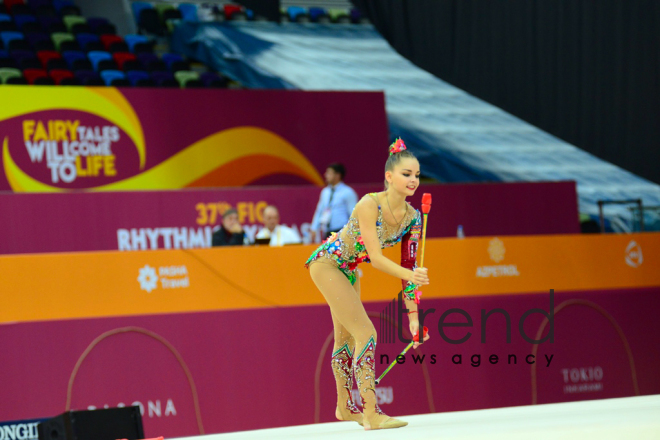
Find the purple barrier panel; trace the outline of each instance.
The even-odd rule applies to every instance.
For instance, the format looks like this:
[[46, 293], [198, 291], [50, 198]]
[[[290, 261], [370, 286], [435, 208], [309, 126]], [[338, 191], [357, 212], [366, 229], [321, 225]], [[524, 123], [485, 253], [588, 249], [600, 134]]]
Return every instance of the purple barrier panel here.
[[[221, 223], [221, 213], [229, 207], [236, 207], [250, 241], [263, 226], [263, 209], [270, 203], [279, 208], [282, 223], [293, 227], [300, 232], [304, 243], [309, 243], [309, 229], [320, 191], [319, 186], [284, 187], [142, 192], [115, 192], [43, 194], [0, 194], [0, 205], [3, 213], [0, 217], [0, 254], [111, 250], [129, 250], [210, 247], [212, 231]], [[467, 236], [555, 234], [579, 233], [575, 182], [548, 182], [544, 183], [513, 183], [430, 185], [422, 186], [409, 201], [419, 210], [423, 192], [433, 194], [433, 205], [428, 224], [428, 238], [455, 236], [457, 225], [462, 224]], [[381, 185], [354, 185], [359, 196], [382, 189]]]
[[[72, 409], [136, 404], [143, 408], [145, 435], [170, 437], [199, 434], [199, 419], [206, 433], [222, 432], [333, 421], [337, 395], [330, 365], [332, 327], [328, 307], [296, 307], [286, 308], [11, 324], [0, 325], [0, 351], [4, 354], [0, 369], [3, 384], [0, 394], [0, 420], [46, 418], [61, 413], [66, 408], [68, 383], [76, 369], [69, 396]], [[383, 410], [392, 416], [532, 404], [533, 396], [531, 360], [535, 362], [538, 403], [636, 395], [635, 380], [640, 394], [660, 394], [658, 371], [660, 335], [654, 328], [654, 314], [660, 305], [659, 288], [554, 293], [554, 343], [542, 342], [532, 359], [533, 345], [525, 340], [519, 329], [519, 321], [528, 310], [537, 309], [524, 320], [524, 335], [534, 339], [545, 318], [539, 311], [551, 311], [549, 293], [427, 300], [422, 308], [436, 310], [425, 317], [425, 323], [432, 337], [417, 353], [407, 353], [405, 363], [395, 366], [378, 386], [378, 399]], [[388, 363], [406, 344], [387, 340], [380, 316], [389, 303], [379, 302], [366, 305], [380, 336], [377, 351], [377, 374], [383, 371]], [[452, 313], [445, 322], [461, 323], [471, 319], [473, 326], [446, 328], [445, 337], [456, 339], [471, 335], [463, 344], [446, 343], [438, 332], [442, 314], [453, 308], [461, 308], [467, 316]], [[498, 312], [487, 319], [485, 344], [481, 342], [481, 309], [489, 310], [501, 308], [511, 317], [511, 343], [507, 343], [506, 319]], [[125, 329], [134, 326], [149, 332]], [[84, 359], [80, 357], [95, 342]]]

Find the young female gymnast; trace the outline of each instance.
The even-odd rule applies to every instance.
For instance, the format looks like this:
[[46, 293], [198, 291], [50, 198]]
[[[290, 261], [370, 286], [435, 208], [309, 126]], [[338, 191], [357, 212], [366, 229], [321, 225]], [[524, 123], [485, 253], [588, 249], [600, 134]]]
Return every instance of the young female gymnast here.
[[[416, 267], [416, 251], [421, 228], [421, 215], [405, 199], [413, 194], [419, 185], [420, 168], [417, 159], [406, 147], [403, 140], [399, 139], [389, 147], [389, 156], [385, 168], [385, 192], [367, 194], [356, 205], [346, 225], [337, 233], [332, 235], [310, 256], [305, 265], [309, 268], [312, 279], [330, 306], [334, 330], [334, 347], [332, 357], [332, 366], [337, 386], [338, 402], [336, 410], [336, 419], [356, 421], [367, 430], [394, 428], [405, 426], [407, 422], [389, 417], [378, 408], [375, 391], [375, 351], [377, 340], [376, 331], [360, 300], [360, 280], [356, 273], [357, 265], [362, 262], [371, 262], [374, 267], [401, 280], [409, 318], [409, 327], [412, 335], [419, 331], [416, 297], [418, 286], [429, 284], [427, 269]], [[401, 266], [383, 256], [381, 249], [392, 246], [401, 241]], [[352, 400], [353, 368], [364, 412], [360, 412]], [[422, 341], [429, 340], [428, 334]]]

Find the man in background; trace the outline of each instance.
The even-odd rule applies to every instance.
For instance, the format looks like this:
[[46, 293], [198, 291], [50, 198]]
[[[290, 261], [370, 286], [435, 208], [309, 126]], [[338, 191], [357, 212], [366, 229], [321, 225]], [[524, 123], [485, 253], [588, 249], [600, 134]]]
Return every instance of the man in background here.
[[270, 238], [270, 246], [282, 246], [288, 244], [301, 244], [301, 238], [296, 231], [284, 225], [279, 225], [280, 219], [279, 212], [275, 206], [269, 205], [263, 210], [264, 228], [256, 235], [256, 239], [263, 239]]
[[222, 222], [220, 228], [212, 234], [212, 246], [227, 246], [248, 244], [246, 241], [246, 235], [239, 221], [237, 209], [230, 208], [222, 214]]
[[325, 178], [327, 185], [321, 192], [320, 196], [310, 229], [311, 241], [315, 243], [317, 235], [322, 236], [325, 240], [332, 232], [338, 232], [347, 222], [358, 200], [356, 192], [343, 182], [345, 175], [345, 167], [339, 163], [333, 163], [328, 166], [325, 173]]

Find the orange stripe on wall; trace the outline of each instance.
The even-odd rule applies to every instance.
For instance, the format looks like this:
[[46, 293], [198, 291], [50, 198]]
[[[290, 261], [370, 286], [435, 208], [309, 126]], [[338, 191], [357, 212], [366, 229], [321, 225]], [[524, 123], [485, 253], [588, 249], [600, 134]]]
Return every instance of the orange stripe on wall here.
[[[326, 304], [303, 266], [314, 246], [287, 246], [282, 248], [250, 247], [124, 252], [105, 252], [4, 256], [0, 257], [3, 299], [0, 309], [0, 322], [25, 321], [270, 307]], [[590, 290], [660, 286], [660, 233], [626, 235], [579, 235], [427, 240], [425, 259], [432, 284], [423, 288], [423, 298], [539, 292], [544, 294], [549, 290]], [[363, 264], [362, 297], [364, 301], [391, 300], [400, 289], [400, 281]], [[398, 262], [398, 247], [384, 251], [386, 256]], [[159, 279], [147, 276], [150, 267]]]

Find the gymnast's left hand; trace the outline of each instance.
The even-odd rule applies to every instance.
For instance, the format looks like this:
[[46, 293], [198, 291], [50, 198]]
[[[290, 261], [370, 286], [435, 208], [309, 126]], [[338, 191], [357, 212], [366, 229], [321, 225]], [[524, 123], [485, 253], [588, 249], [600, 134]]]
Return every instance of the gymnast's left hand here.
[[[412, 335], [416, 334], [419, 330], [419, 324], [418, 320], [414, 319], [409, 321], [409, 328]], [[425, 343], [428, 339], [429, 341], [430, 336], [427, 334], [423, 339], [423, 343]], [[415, 349], [420, 345], [419, 342], [414, 342], [413, 347]]]

